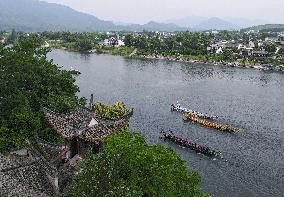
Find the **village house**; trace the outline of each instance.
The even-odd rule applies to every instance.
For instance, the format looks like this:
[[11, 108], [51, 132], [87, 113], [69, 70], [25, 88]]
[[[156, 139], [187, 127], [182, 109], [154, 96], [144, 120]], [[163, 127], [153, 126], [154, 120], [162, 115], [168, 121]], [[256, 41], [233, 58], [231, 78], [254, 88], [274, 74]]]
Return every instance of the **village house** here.
[[168, 32], [163, 32], [157, 31], [154, 33], [158, 36], [160, 37], [158, 38], [167, 38], [172, 36], [176, 34]]
[[284, 39], [283, 41], [279, 40], [278, 42], [277, 40], [277, 44], [282, 45], [284, 45]]
[[211, 44], [208, 48], [207, 46], [207, 51], [211, 53], [215, 53], [219, 54], [217, 53], [222, 53], [223, 49], [225, 44], [227, 44], [227, 41], [218, 41], [218, 42]]
[[257, 43], [258, 47], [262, 47], [264, 45], [263, 40], [257, 40]]
[[239, 44], [242, 42], [239, 40], [218, 40], [220, 41], [215, 41], [214, 43], [207, 47], [207, 51], [210, 53], [215, 53], [217, 54], [222, 53], [224, 48], [238, 48], [243, 45]]
[[259, 60], [265, 60], [268, 56], [269, 58], [269, 53], [265, 51], [253, 51], [252, 54], [252, 56]]
[[224, 53], [223, 52], [223, 47], [221, 47], [216, 50], [216, 54]]
[[207, 46], [207, 50], [208, 52], [214, 54], [212, 53], [216, 53], [216, 51], [220, 50], [218, 51], [222, 50], [222, 46], [221, 46], [217, 44], [214, 44], [210, 45], [208, 48]]
[[265, 40], [265, 42], [277, 42], [278, 41], [278, 37], [266, 37]]
[[247, 48], [245, 45], [241, 44], [239, 44], [237, 48], [239, 49], [237, 50], [242, 50]]
[[45, 48], [49, 48], [50, 46], [50, 44], [46, 41], [44, 41], [44, 43], [43, 47]]
[[229, 41], [224, 45], [225, 47], [236, 48], [239, 46], [240, 42], [241, 41], [235, 40], [231, 40]]
[[101, 43], [99, 44], [105, 46], [109, 46], [120, 47], [125, 46], [125, 45], [124, 41], [121, 40], [115, 37], [111, 37], [107, 39], [106, 39]]
[[252, 34], [259, 33], [259, 30], [250, 30], [244, 33], [248, 34]]
[[249, 41], [249, 48], [255, 48], [255, 43], [253, 41]]
[[218, 34], [220, 32], [216, 30], [212, 30], [211, 33], [214, 34]]
[[245, 47], [240, 47], [239, 51], [240, 49], [240, 55], [244, 58], [248, 58], [246, 57], [252, 56], [253, 52], [253, 48]]

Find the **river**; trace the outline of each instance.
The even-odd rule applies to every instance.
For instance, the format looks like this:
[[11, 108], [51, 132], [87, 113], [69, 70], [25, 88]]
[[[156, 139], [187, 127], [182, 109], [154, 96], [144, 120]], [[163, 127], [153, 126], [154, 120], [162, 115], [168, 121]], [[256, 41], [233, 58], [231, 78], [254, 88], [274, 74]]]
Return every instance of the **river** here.
[[[284, 196], [284, 74], [237, 68], [224, 68], [216, 66], [191, 64], [158, 60], [150, 60], [130, 59], [117, 56], [90, 54], [83, 54], [58, 50], [54, 50], [48, 54], [48, 58], [67, 69], [74, 68], [83, 72], [75, 79], [81, 90], [77, 95], [89, 98], [93, 92], [95, 101], [100, 101], [110, 104], [116, 101], [123, 101], [128, 105], [134, 108], [134, 114], [130, 121], [130, 129], [145, 136], [149, 144], [161, 144], [174, 150], [185, 160], [190, 170], [196, 171], [200, 174], [202, 181], [201, 187], [205, 192], [222, 197], [238, 197], [242, 196], [263, 197], [271, 196], [276, 197]], [[177, 100], [184, 106], [203, 112], [220, 116], [219, 121], [241, 129], [240, 134], [228, 134], [187, 122], [183, 122], [182, 115], [170, 111], [170, 104]], [[224, 159], [215, 160], [159, 139], [159, 133], [161, 129], [171, 129], [176, 134], [186, 139], [222, 152]]]

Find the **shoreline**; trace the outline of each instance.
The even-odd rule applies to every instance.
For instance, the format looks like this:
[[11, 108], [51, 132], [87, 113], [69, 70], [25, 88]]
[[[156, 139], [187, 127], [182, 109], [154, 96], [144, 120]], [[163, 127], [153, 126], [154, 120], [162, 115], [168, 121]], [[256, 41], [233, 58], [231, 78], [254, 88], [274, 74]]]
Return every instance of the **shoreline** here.
[[103, 50], [102, 53], [106, 54], [115, 55], [128, 58], [144, 59], [145, 60], [149, 59], [156, 60], [163, 60], [175, 62], [189, 63], [192, 64], [199, 64], [208, 65], [221, 66], [233, 68], [241, 68], [254, 69], [262, 71], [269, 71], [273, 72], [284, 73], [284, 65], [274, 66], [276, 65], [268, 64], [261, 64], [259, 63], [255, 64], [251, 64], [247, 62], [244, 64], [239, 63], [241, 62], [232, 62], [218, 61], [220, 62], [214, 61], [208, 61], [200, 59], [187, 57], [164, 56], [160, 55], [136, 55], [137, 51], [137, 49], [133, 49], [134, 54], [132, 53], [129, 55], [124, 55], [117, 53], [113, 54], [113, 50]]
[[232, 62], [213, 62], [195, 59], [189, 58], [176, 58], [172, 57], [154, 56], [143, 56], [145, 57], [138, 56], [138, 58], [145, 59], [163, 60], [175, 62], [179, 62], [193, 64], [213, 65], [216, 66], [222, 66], [230, 68], [239, 68], [256, 69], [262, 71], [271, 71], [280, 73], [284, 73], [284, 65], [280, 66], [274, 66], [271, 64], [254, 64], [256, 65], [248, 64], [243, 64]]
[[261, 71], [268, 71], [280, 73], [284, 73], [284, 65], [276, 66], [275, 66], [271, 64], [259, 64], [261, 63], [255, 64], [242, 64], [238, 62], [220, 62], [212, 61], [214, 62], [197, 59], [180, 57], [173, 57], [167, 56], [167, 57], [160, 55], [139, 55], [133, 54], [127, 55], [117, 54], [113, 54], [113, 50], [103, 50], [99, 52], [95, 49], [94, 49], [87, 51], [81, 51], [73, 49], [68, 49], [64, 47], [54, 48], [51, 47], [51, 49], [59, 49], [64, 50], [70, 52], [75, 52], [83, 54], [106, 54], [128, 58], [134, 59], [153, 60], [163, 60], [173, 62], [178, 62], [192, 64], [199, 64], [208, 65], [221, 66], [229, 68], [240, 68], [253, 69]]

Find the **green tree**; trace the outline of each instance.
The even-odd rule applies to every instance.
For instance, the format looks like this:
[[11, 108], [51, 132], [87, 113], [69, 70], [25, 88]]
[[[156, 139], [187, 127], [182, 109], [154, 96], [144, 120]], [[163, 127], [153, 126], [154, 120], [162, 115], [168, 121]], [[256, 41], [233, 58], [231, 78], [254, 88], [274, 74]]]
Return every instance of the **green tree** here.
[[151, 146], [147, 145], [144, 138], [142, 136], [125, 131], [114, 134], [106, 139], [100, 153], [96, 155], [92, 155], [82, 163], [82, 170], [77, 176], [72, 184], [68, 186], [67, 193], [72, 196], [146, 196], [150, 196], [177, 196], [186, 197], [195, 196], [204, 196], [199, 189], [199, 184], [200, 180], [198, 174], [189, 171], [184, 163], [179, 156], [172, 151], [159, 145]]
[[79, 50], [80, 51], [87, 51], [92, 49], [93, 45], [91, 41], [92, 40], [86, 39], [80, 39], [76, 41], [75, 44], [75, 48]]
[[18, 36], [17, 35], [16, 31], [13, 29], [9, 36], [8, 36], [6, 40], [6, 44], [13, 44], [16, 40]]
[[265, 51], [269, 52], [270, 53], [275, 53], [275, 52], [277, 48], [275, 44], [265, 44], [264, 47]]
[[230, 61], [234, 59], [233, 55], [234, 51], [233, 50], [235, 49], [228, 48], [224, 48], [222, 54], [222, 60], [226, 61]]
[[246, 45], [250, 44], [249, 43], [249, 40], [250, 38], [248, 34], [244, 33], [242, 36], [243, 43]]
[[133, 41], [134, 39], [133, 35], [131, 34], [129, 34], [125, 36], [124, 41], [126, 46], [130, 47], [134, 45]]
[[283, 47], [279, 49], [278, 54], [283, 55], [284, 55], [284, 47]]
[[99, 102], [97, 103], [96, 103], [92, 106], [96, 111], [96, 112], [101, 118], [106, 119], [119, 118], [124, 116], [130, 113], [132, 111], [122, 102], [117, 102], [112, 105], [109, 106]]
[[46, 60], [46, 54], [48, 50], [40, 48], [41, 44], [40, 39], [34, 36], [20, 39], [12, 48], [4, 48], [0, 46], [0, 82], [1, 86], [0, 97], [0, 106], [1, 110], [0, 117], [0, 152], [7, 151], [12, 148], [19, 148], [27, 138], [34, 142], [39, 135], [44, 138], [50, 139], [51, 132], [44, 133], [47, 126], [45, 121], [40, 111], [42, 107], [47, 107], [57, 112], [71, 112], [75, 107], [78, 99], [75, 95], [79, 88], [74, 84], [75, 80], [69, 72], [60, 69], [50, 61]]

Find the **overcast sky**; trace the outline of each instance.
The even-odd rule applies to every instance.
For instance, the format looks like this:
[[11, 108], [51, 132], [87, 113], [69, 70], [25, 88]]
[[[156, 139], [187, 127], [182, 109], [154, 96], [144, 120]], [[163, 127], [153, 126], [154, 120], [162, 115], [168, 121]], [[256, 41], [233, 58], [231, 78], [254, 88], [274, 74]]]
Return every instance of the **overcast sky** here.
[[194, 15], [196, 16], [217, 17], [225, 18], [228, 17], [254, 19], [263, 19], [269, 22], [276, 23], [284, 23], [284, 0], [45, 0], [45, 1], [63, 4], [73, 8], [74, 9], [94, 15], [101, 19], [115, 21], [135, 23], [145, 23], [152, 20], [157, 21], [164, 21], [168, 19], [172, 19], [181, 18]]

